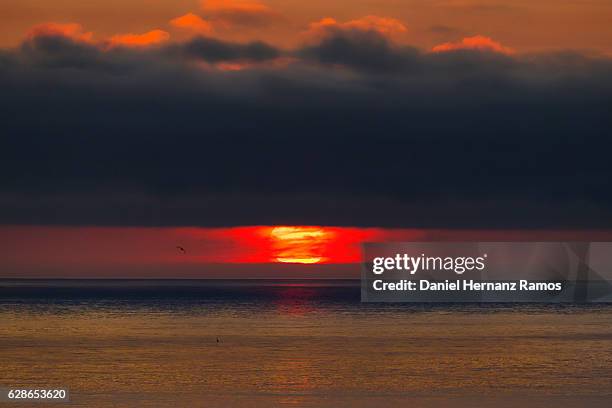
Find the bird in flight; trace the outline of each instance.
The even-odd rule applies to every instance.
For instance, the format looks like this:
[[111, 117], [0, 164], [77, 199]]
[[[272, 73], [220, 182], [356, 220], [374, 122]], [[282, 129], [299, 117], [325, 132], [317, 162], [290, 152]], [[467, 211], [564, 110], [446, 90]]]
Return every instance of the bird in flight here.
[[176, 246], [176, 250], [177, 248], [181, 253], [185, 254], [183, 253], [186, 253], [186, 249], [185, 251], [184, 247], [180, 246]]

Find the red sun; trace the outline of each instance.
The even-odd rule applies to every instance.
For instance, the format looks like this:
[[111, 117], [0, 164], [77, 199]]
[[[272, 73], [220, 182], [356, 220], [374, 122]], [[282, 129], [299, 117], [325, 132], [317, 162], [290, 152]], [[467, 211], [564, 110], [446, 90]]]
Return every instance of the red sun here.
[[314, 264], [328, 261], [328, 257], [325, 254], [325, 250], [328, 245], [334, 238], [334, 232], [320, 227], [302, 226], [278, 226], [271, 229], [270, 234], [272, 249], [274, 256], [276, 262], [287, 263]]

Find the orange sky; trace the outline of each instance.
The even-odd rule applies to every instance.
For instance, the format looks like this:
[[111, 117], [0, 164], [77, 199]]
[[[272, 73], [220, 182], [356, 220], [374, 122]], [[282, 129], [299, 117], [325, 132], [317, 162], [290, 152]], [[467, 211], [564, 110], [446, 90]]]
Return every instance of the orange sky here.
[[394, 19], [406, 27], [406, 31], [397, 33], [397, 40], [428, 49], [440, 44], [459, 41], [463, 38], [479, 35], [489, 37], [509, 48], [522, 52], [547, 49], [585, 49], [612, 52], [612, 3], [608, 0], [408, 0], [308, 0], [269, 0], [262, 2], [255, 0], [89, 0], [57, 0], [53, 1], [22, 0], [0, 2], [0, 47], [17, 45], [32, 26], [47, 22], [78, 23], [98, 41], [108, 41], [112, 38], [139, 41], [138, 37], [125, 36], [154, 35], [160, 39], [160, 31], [167, 32], [172, 40], [179, 40], [189, 34], [185, 28], [170, 22], [188, 14], [202, 18], [203, 24], [198, 25], [201, 33], [226, 39], [242, 41], [260, 39], [285, 47], [294, 46], [304, 40], [304, 33], [311, 23], [333, 17], [340, 25], [369, 16]]

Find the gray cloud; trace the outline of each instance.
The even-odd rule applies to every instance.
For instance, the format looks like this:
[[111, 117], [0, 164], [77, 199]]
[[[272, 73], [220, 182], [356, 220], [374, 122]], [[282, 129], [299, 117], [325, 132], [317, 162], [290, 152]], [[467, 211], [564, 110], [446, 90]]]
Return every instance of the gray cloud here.
[[[292, 223], [470, 227], [609, 227], [612, 219], [612, 166], [608, 157], [611, 147], [612, 62], [607, 58], [568, 53], [513, 57], [473, 51], [432, 54], [396, 45], [373, 33], [340, 33], [298, 50], [283, 51], [264, 44], [236, 44], [204, 39], [148, 50], [117, 49], [106, 51], [62, 38], [36, 38], [17, 49], [3, 51], [0, 56], [0, 223], [217, 225]], [[297, 61], [284, 67], [256, 67], [236, 73], [205, 69], [191, 63], [194, 57], [206, 61], [269, 61], [283, 55], [297, 56]]]
[[405, 71], [419, 64], [420, 53], [417, 49], [410, 47], [402, 47], [396, 46], [383, 36], [375, 31], [347, 30], [336, 30], [332, 35], [324, 36], [319, 44], [304, 47], [297, 54], [306, 59], [315, 61], [324, 64], [334, 65], [339, 64], [366, 71], [381, 72]]
[[246, 61], [261, 62], [278, 58], [281, 54], [280, 50], [265, 43], [261, 42], [253, 42], [245, 44], [240, 44], [230, 43], [211, 38], [199, 37], [184, 43], [171, 46], [166, 49], [170, 55], [179, 55], [187, 57], [201, 59], [210, 62], [233, 61]]

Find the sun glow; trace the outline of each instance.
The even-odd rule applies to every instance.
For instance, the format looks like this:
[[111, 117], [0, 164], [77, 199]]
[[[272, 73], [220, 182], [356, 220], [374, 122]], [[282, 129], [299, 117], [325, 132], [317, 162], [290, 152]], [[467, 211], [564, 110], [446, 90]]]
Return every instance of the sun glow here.
[[[174, 228], [175, 240], [188, 250], [187, 256], [181, 253], [179, 259], [188, 262], [197, 261], [203, 263], [264, 264], [268, 263], [281, 264], [321, 265], [326, 264], [348, 264], [361, 262], [361, 246], [362, 242], [399, 241], [415, 238], [415, 232], [411, 230], [401, 230], [393, 231], [374, 228], [323, 226], [279, 225], [281, 226], [253, 226], [222, 228]], [[172, 244], [173, 256], [178, 257]]]

